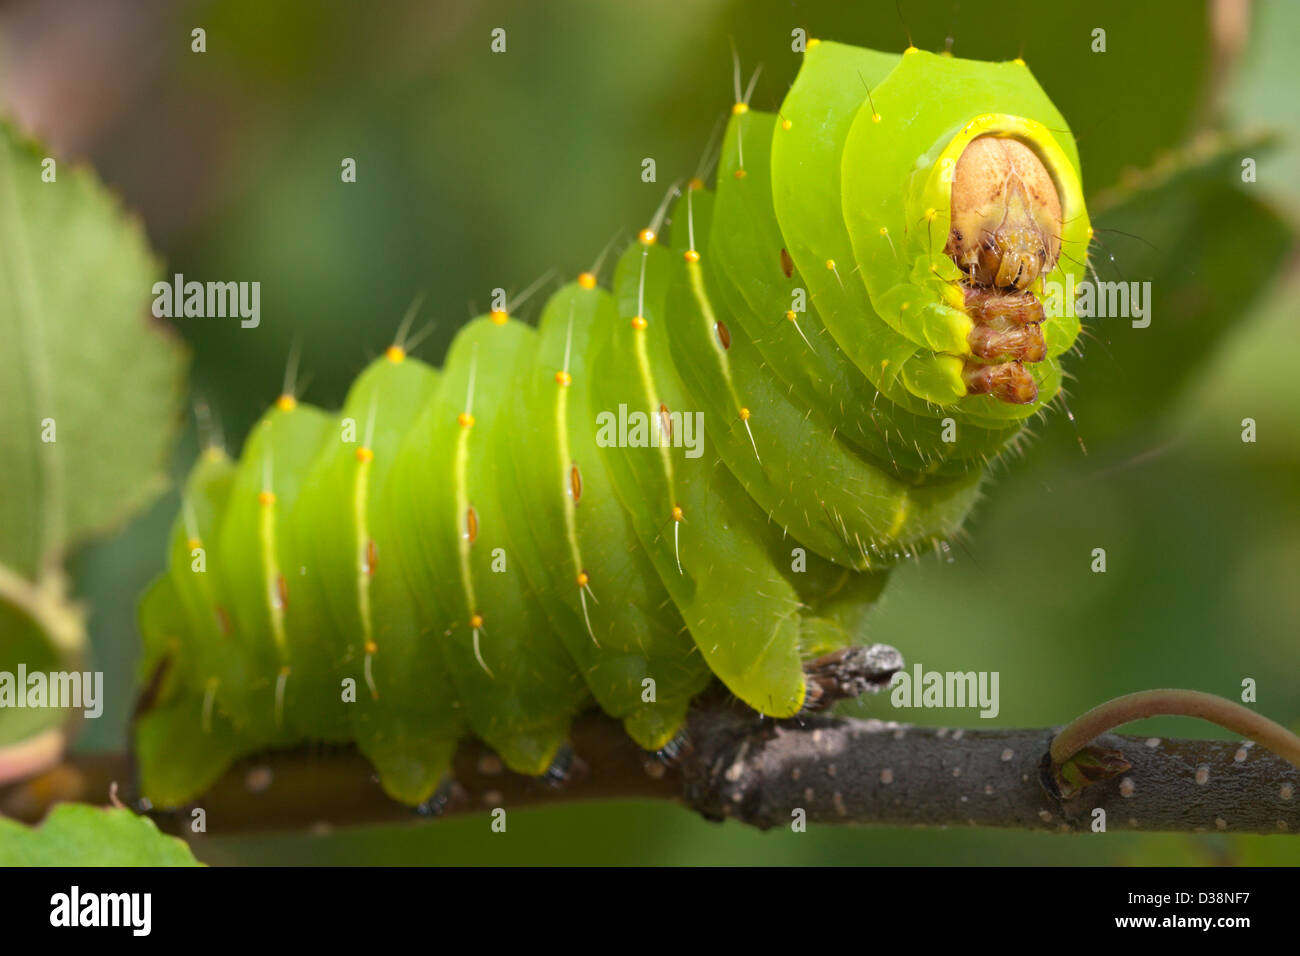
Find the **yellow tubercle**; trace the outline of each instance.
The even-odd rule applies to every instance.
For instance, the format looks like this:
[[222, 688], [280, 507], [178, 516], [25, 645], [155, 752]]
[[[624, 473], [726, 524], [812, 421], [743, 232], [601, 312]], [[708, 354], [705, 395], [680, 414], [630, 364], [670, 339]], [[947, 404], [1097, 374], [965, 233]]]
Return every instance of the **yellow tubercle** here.
[[400, 346], [395, 344], [389, 346], [386, 350], [385, 355], [386, 359], [394, 364], [400, 364], [406, 358], [406, 351]]
[[733, 104], [732, 111], [734, 115], [742, 115], [748, 112], [749, 108], [748, 104], [743, 102], [737, 102]]
[[357, 460], [364, 463], [372, 461], [374, 457], [374, 453], [372, 449], [363, 445], [362, 447], [357, 448], [355, 453]]
[[750, 417], [750, 410], [746, 407], [741, 407], [739, 410], [739, 416], [742, 421], [747, 421]]
[[653, 229], [645, 228], [638, 234], [638, 241], [642, 244], [648, 246], [652, 245], [656, 242], [657, 236]]
[[698, 263], [700, 260], [700, 255], [698, 251], [692, 249], [684, 252], [683, 257], [686, 262], [691, 263]]
[[646, 329], [648, 322], [643, 316], [636, 316], [631, 319], [631, 325], [633, 329], [640, 331]]
[[267, 507], [272, 506], [276, 500], [276, 496], [274, 492], [270, 491], [261, 491], [259, 494], [259, 502], [262, 506]]
[[503, 310], [497, 310], [495, 309], [490, 311], [489, 316], [491, 321], [498, 326], [504, 326], [509, 321], [509, 316], [507, 312]]
[[484, 621], [482, 616], [476, 613], [470, 617], [470, 624], [473, 629], [482, 629]]
[[192, 551], [193, 550], [201, 547], [202, 545], [201, 539], [197, 537], [192, 537], [187, 540], [186, 545], [187, 549]]
[[457, 423], [463, 428], [468, 428], [473, 426], [475, 422], [475, 418], [471, 413], [463, 412], [457, 416]]
[[578, 587], [583, 587], [587, 586], [589, 579], [588, 574], [584, 571], [578, 574], [576, 580]]
[[572, 377], [567, 371], [562, 370], [555, 372], [555, 379], [558, 384], [563, 387], [569, 386], [572, 382]]
[[276, 401], [276, 407], [280, 410], [286, 412], [293, 411], [297, 406], [297, 402], [293, 395], [287, 394], [281, 394]]
[[595, 275], [589, 272], [584, 272], [579, 275], [577, 281], [581, 288], [589, 290], [595, 288], [597, 284], [597, 280]]
[[682, 508], [676, 504], [672, 509], [671, 512], [672, 519], [676, 522], [680, 522], [684, 520], [684, 516]]

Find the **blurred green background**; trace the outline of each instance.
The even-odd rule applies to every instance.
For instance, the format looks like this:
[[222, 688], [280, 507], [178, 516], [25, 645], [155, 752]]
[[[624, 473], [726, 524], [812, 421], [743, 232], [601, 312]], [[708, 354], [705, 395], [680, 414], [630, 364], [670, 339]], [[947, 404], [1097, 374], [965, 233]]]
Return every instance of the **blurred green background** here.
[[[1023, 56], [1077, 133], [1101, 242], [1095, 265], [1104, 279], [1152, 279], [1155, 298], [1150, 329], [1106, 319], [1088, 329], [1068, 399], [1075, 423], [1058, 412], [1036, 426], [1037, 441], [1000, 469], [951, 564], [929, 556], [896, 572], [869, 633], [931, 669], [1001, 671], [1001, 726], [1056, 726], [1109, 696], [1153, 686], [1190, 686], [1236, 698], [1244, 677], [1258, 681], [1260, 712], [1300, 727], [1300, 339], [1294, 229], [1300, 215], [1300, 121], [1295, 110], [1300, 4], [1097, 1], [1084, 4], [937, 2], [836, 2], [709, 0], [669, 3], [551, 2], [86, 2], [10, 4], [0, 10], [0, 76], [6, 108], [62, 155], [85, 157], [142, 217], [171, 274], [262, 282], [262, 326], [198, 319], [177, 323], [193, 350], [193, 394], [213, 409], [232, 448], [280, 388], [289, 349], [300, 342], [307, 401], [336, 408], [354, 375], [389, 342], [410, 302], [424, 295], [418, 326], [435, 323], [418, 354], [437, 362], [454, 331], [500, 286], [518, 291], [551, 268], [568, 277], [588, 266], [610, 240], [643, 225], [672, 179], [693, 173], [710, 132], [731, 101], [731, 41], [747, 73], [762, 63], [754, 106], [773, 110], [798, 67], [790, 31], [884, 49], [918, 46], [986, 60]], [[225, 838], [216, 819], [195, 851], [211, 862], [324, 863], [1300, 863], [1296, 839], [815, 828], [802, 836], [709, 824], [674, 806], [613, 803], [511, 813], [508, 834], [491, 834], [485, 816], [335, 834]], [[174, 490], [123, 533], [76, 560], [77, 588], [91, 604], [95, 666], [107, 672], [108, 711], [79, 738], [82, 749], [121, 749], [134, 690], [135, 600], [163, 561], [164, 533], [178, 505]], [[1153, 719], [1135, 732], [1212, 736], [1209, 725]], [[174, 462], [182, 475], [197, 447], [191, 426]], [[1239, 159], [1258, 157], [1258, 182], [1242, 185]], [[887, 699], [872, 699], [856, 710], [893, 719]], [[656, 158], [660, 183], [641, 183], [641, 158]], [[1263, 124], [1278, 138], [1267, 152], [1247, 132]], [[507, 29], [507, 53], [489, 53], [491, 28]], [[342, 158], [356, 158], [358, 182], [340, 183]], [[1107, 549], [1108, 573], [1089, 571], [1094, 547]], [[904, 718], [941, 724], [954, 716], [913, 710]], [[192, 28], [207, 30], [207, 53], [190, 52]], [[1240, 441], [1244, 417], [1258, 422], [1258, 443]], [[1093, 29], [1106, 30], [1106, 53], [1092, 53]]]

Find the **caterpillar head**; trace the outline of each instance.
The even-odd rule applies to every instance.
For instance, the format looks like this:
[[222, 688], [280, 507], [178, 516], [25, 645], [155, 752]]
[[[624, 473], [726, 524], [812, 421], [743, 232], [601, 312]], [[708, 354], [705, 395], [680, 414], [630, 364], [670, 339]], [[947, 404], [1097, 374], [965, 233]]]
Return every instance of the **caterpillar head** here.
[[981, 135], [968, 144], [957, 161], [951, 190], [951, 224], [945, 251], [976, 286], [1027, 289], [1042, 275], [1052, 272], [1059, 257], [1062, 222], [1061, 201], [1054, 182], [1036, 152], [1017, 139]]

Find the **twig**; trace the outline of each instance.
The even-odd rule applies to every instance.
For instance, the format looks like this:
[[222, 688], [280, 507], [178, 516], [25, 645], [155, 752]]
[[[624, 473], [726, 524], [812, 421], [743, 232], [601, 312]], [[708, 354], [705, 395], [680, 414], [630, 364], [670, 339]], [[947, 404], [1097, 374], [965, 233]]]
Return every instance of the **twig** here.
[[[1062, 831], [1095, 828], [1101, 809], [1108, 830], [1262, 833], [1300, 832], [1300, 771], [1277, 756], [1249, 743], [1104, 736], [1095, 743], [1121, 755], [1129, 769], [1065, 799], [1051, 780], [1049, 749], [1056, 730], [955, 730], [815, 715], [798, 721], [772, 722], [731, 701], [703, 701], [690, 715], [688, 748], [675, 764], [663, 765], [634, 745], [617, 721], [593, 713], [578, 720], [572, 733], [575, 758], [569, 779], [556, 787], [503, 770], [497, 757], [476, 741], [463, 745], [455, 763], [456, 782], [441, 813], [451, 814], [591, 799], [667, 799], [682, 802], [711, 819], [732, 818], [762, 828], [790, 826], [801, 809], [810, 823], [997, 827]], [[415, 820], [419, 814], [386, 798], [366, 761], [350, 747], [273, 753], [234, 768], [201, 801], [209, 835]], [[112, 780], [129, 796], [133, 792], [125, 756], [79, 756], [50, 774], [0, 791], [0, 813], [36, 820], [58, 799], [107, 803]], [[154, 813], [164, 829], [188, 830], [190, 812]]]

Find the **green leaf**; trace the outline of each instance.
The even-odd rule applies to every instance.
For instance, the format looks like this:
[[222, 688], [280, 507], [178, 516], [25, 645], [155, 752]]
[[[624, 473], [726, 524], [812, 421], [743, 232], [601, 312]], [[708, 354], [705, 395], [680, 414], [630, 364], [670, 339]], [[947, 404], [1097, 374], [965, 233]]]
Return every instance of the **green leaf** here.
[[0, 866], [200, 866], [183, 840], [161, 834], [150, 819], [136, 815], [128, 810], [69, 803], [57, 805], [40, 826], [33, 828], [5, 819], [0, 819]]
[[[0, 126], [0, 323], [0, 340], [7, 344], [0, 363], [0, 457], [5, 463], [4, 495], [0, 499], [0, 563], [30, 578], [60, 561], [69, 547], [110, 529], [160, 491], [166, 454], [179, 417], [185, 359], [180, 345], [150, 316], [151, 288], [159, 270], [139, 223], [125, 216], [116, 200], [88, 170], [59, 165], [54, 182], [43, 182], [42, 149], [20, 139], [10, 126]], [[43, 420], [53, 419], [55, 441], [42, 441]]]
[[[62, 567], [71, 548], [114, 528], [155, 496], [164, 485], [166, 459], [180, 419], [186, 355], [178, 340], [150, 315], [152, 284], [159, 270], [139, 223], [125, 214], [116, 198], [86, 169], [57, 162], [6, 124], [0, 124], [0, 343], [0, 461], [4, 462], [0, 486], [0, 670], [77, 665], [84, 643], [84, 614], [67, 596]], [[15, 711], [0, 715], [0, 744], [32, 733], [33, 712]], [[39, 724], [48, 726], [62, 719], [60, 710], [41, 710]]]

